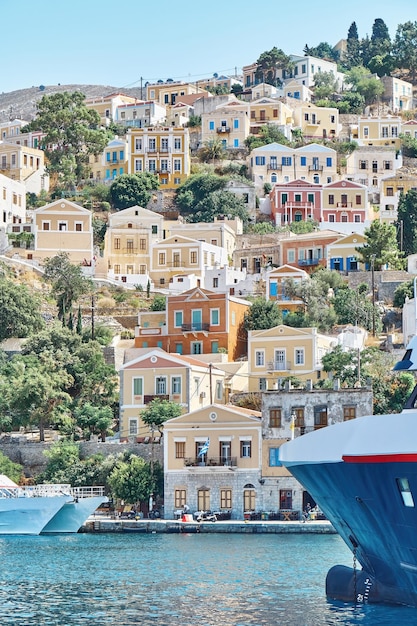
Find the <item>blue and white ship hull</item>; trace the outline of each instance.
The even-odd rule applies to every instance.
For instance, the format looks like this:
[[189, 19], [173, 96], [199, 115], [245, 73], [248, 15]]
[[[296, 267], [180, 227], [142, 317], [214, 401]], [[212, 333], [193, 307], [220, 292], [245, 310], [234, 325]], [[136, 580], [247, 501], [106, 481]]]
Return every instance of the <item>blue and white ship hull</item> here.
[[44, 527], [52, 517], [56, 515], [66, 504], [71, 498], [65, 495], [57, 496], [47, 497], [23, 497], [0, 498], [0, 535], [39, 535]]
[[41, 534], [58, 533], [76, 533], [88, 518], [102, 503], [108, 501], [107, 496], [88, 496], [90, 497], [77, 498], [71, 502], [66, 503], [42, 529]]
[[388, 602], [417, 606], [417, 409], [406, 409], [401, 414], [363, 417], [327, 427], [297, 438], [283, 445], [280, 450], [280, 460], [312, 496], [351, 550], [362, 567], [361, 572], [339, 566], [329, 571], [326, 584], [328, 597], [359, 602]]

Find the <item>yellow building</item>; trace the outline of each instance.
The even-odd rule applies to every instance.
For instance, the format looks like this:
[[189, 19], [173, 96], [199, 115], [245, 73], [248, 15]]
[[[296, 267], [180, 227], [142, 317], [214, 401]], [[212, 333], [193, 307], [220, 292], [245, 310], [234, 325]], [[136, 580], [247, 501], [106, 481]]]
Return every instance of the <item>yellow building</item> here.
[[195, 94], [208, 95], [208, 92], [204, 89], [204, 85], [200, 86], [198, 82], [194, 83], [186, 83], [174, 81], [159, 81], [156, 83], [146, 85], [146, 99], [156, 101], [163, 105], [173, 105], [184, 96]]
[[90, 180], [97, 182], [111, 182], [118, 176], [128, 173], [128, 149], [127, 142], [123, 140], [115, 138], [109, 142], [101, 155], [90, 155], [89, 160], [89, 167], [90, 171], [89, 176]]
[[128, 173], [135, 173], [149, 172], [158, 175], [160, 184], [162, 189], [175, 189], [181, 185], [190, 174], [190, 153], [188, 128], [176, 127], [166, 127], [158, 126], [152, 127], [129, 129], [127, 134], [129, 157]]
[[262, 126], [268, 124], [272, 124], [280, 126], [283, 132], [290, 140], [291, 134], [290, 130], [292, 125], [292, 110], [280, 100], [263, 97], [262, 98], [249, 102], [250, 112], [250, 130], [251, 134], [257, 134]]
[[82, 265], [94, 273], [92, 215], [90, 211], [70, 201], [61, 199], [37, 209], [34, 212], [34, 242], [33, 259], [42, 263], [47, 258], [52, 257], [61, 252], [67, 252], [72, 263]]
[[300, 128], [303, 134], [304, 138], [312, 140], [316, 139], [337, 138], [341, 132], [342, 126], [339, 121], [339, 112], [337, 108], [325, 107], [320, 107], [316, 106], [310, 102], [301, 102], [294, 107], [293, 112], [294, 126]]
[[104, 247], [103, 256], [97, 265], [97, 274], [132, 285], [141, 285], [145, 290], [149, 279], [151, 250], [153, 244], [164, 238], [164, 220], [162, 215], [138, 206], [133, 206], [110, 215], [104, 241]]
[[226, 104], [217, 106], [214, 110], [201, 115], [201, 140], [203, 145], [216, 139], [220, 139], [225, 149], [245, 147], [244, 141], [248, 137], [250, 130], [250, 111], [249, 104], [239, 100], [235, 99], [230, 101]]
[[164, 427], [164, 433], [165, 517], [172, 518], [186, 503], [191, 512], [199, 510], [214, 510], [233, 519], [240, 519], [262, 506], [259, 495], [261, 488], [259, 482], [262, 460], [262, 425], [260, 412], [229, 405], [224, 406], [214, 403], [212, 405], [167, 421]]
[[398, 206], [400, 198], [402, 194], [407, 194], [411, 189], [415, 190], [417, 187], [417, 176], [400, 168], [394, 175], [384, 179], [381, 181], [380, 200], [380, 220], [389, 223], [393, 223], [397, 220], [398, 212]]
[[249, 392], [264, 391], [277, 389], [284, 378], [291, 376], [303, 380], [311, 379], [316, 380], [326, 375], [322, 370], [321, 358], [334, 346], [334, 338], [319, 334], [316, 328], [294, 328], [282, 325], [270, 329], [248, 331]]
[[363, 234], [355, 233], [351, 233], [329, 244], [327, 248], [327, 267], [330, 269], [343, 272], [350, 272], [363, 271], [366, 269], [365, 265], [359, 261], [358, 253], [356, 250], [357, 247], [361, 247], [365, 244], [366, 240]]
[[94, 109], [100, 116], [101, 123], [106, 126], [117, 119], [117, 109], [119, 105], [134, 104], [138, 100], [134, 97], [119, 93], [114, 93], [107, 96], [92, 98], [85, 100], [85, 105], [89, 108]]
[[288, 265], [282, 265], [281, 267], [274, 269], [267, 273], [265, 278], [266, 286], [266, 299], [275, 302], [282, 312], [284, 316], [290, 312], [296, 311], [301, 307], [303, 310], [305, 306], [303, 301], [292, 294], [289, 288], [290, 285], [296, 285], [305, 280], [311, 280], [309, 275], [305, 270]]
[[360, 116], [358, 120], [358, 135], [357, 140], [360, 145], [385, 146], [395, 146], [396, 149], [400, 149], [401, 143], [399, 136], [401, 132], [402, 120], [401, 116], [385, 115], [377, 115], [373, 116]]
[[207, 269], [212, 268], [216, 266], [221, 267], [227, 265], [228, 261], [226, 250], [220, 246], [179, 235], [175, 235], [158, 242], [153, 245], [151, 253], [151, 259], [150, 274], [152, 279], [157, 287], [167, 287], [175, 274], [193, 274], [198, 277], [203, 278]]
[[49, 178], [45, 172], [44, 153], [42, 150], [4, 141], [0, 141], [0, 173], [14, 180], [25, 183], [27, 192], [38, 194], [43, 190], [49, 190]]
[[224, 383], [225, 373], [213, 365], [206, 364], [195, 357], [170, 354], [158, 348], [142, 349], [135, 348], [127, 351], [125, 358], [125, 362], [120, 371], [120, 435], [122, 440], [129, 437], [142, 438], [151, 434], [149, 428], [140, 420], [140, 415], [154, 399], [167, 400], [180, 405], [183, 412], [195, 411], [213, 402], [224, 403]]

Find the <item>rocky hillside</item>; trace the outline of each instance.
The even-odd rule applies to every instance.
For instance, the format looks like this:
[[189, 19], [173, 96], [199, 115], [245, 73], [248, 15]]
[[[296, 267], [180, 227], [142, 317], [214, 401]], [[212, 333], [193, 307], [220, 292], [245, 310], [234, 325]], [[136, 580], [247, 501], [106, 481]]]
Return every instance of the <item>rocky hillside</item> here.
[[59, 92], [70, 91], [68, 92], [81, 91], [88, 98], [96, 98], [119, 92], [139, 98], [141, 97], [141, 92], [139, 88], [122, 89], [118, 87], [101, 85], [86, 85], [75, 84], [71, 85], [39, 86], [0, 94], [0, 121], [6, 121], [16, 119], [30, 121], [36, 116], [36, 103], [45, 95], [50, 95]]

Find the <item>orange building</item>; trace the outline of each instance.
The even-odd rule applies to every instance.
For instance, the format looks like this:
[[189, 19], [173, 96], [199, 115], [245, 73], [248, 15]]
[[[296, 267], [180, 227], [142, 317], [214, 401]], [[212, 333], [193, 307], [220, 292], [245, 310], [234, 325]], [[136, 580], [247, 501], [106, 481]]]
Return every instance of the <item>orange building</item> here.
[[246, 354], [247, 350], [247, 342], [242, 327], [244, 315], [250, 306], [249, 302], [226, 293], [216, 293], [198, 287], [176, 295], [171, 295], [167, 297], [165, 317], [166, 321], [164, 325], [159, 324], [154, 327], [148, 322], [143, 328], [140, 324], [136, 329], [135, 344], [136, 348], [159, 347], [167, 351], [182, 354], [213, 354], [226, 351], [230, 360], [234, 360]]

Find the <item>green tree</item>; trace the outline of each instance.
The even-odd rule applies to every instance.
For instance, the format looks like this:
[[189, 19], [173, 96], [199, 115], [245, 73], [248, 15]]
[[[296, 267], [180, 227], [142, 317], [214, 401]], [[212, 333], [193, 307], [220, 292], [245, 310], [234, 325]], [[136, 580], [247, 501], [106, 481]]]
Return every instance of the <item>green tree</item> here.
[[365, 104], [369, 104], [375, 101], [384, 92], [384, 87], [380, 80], [371, 75], [367, 69], [362, 66], [356, 66], [346, 73], [346, 82], [351, 85], [352, 91], [360, 94], [364, 98]]
[[30, 293], [26, 286], [17, 284], [4, 277], [0, 277], [0, 340], [15, 337], [23, 338], [37, 332], [43, 328], [44, 324], [43, 320], [40, 314], [40, 303], [38, 299], [34, 294]]
[[333, 377], [340, 380], [341, 384], [352, 388], [358, 380], [358, 358], [357, 351], [349, 350], [344, 350], [339, 344], [335, 348], [323, 356], [322, 359], [323, 370], [328, 373], [331, 373]]
[[249, 310], [245, 313], [244, 317], [243, 326], [245, 331], [270, 329], [282, 323], [282, 314], [275, 302], [265, 300], [262, 296], [254, 300]]
[[343, 62], [348, 69], [360, 65], [361, 61], [360, 49], [360, 45], [357, 27], [356, 22], [352, 22], [349, 28], [347, 36], [346, 48], [346, 52], [344, 56]]
[[18, 484], [19, 484], [23, 474], [23, 469], [21, 465], [12, 461], [9, 457], [0, 452], [0, 474], [5, 475], [11, 480]]
[[226, 155], [226, 150], [222, 141], [220, 138], [215, 138], [206, 142], [202, 148], [198, 152], [198, 156], [201, 162], [207, 162], [211, 161], [213, 164], [217, 161], [224, 159]]
[[274, 225], [270, 222], [257, 222], [259, 223], [252, 224], [248, 226], [247, 231], [249, 233], [264, 235], [265, 234], [271, 234], [276, 232], [276, 229]]
[[136, 206], [146, 207], [152, 197], [152, 192], [159, 188], [159, 181], [158, 176], [149, 172], [139, 174], [123, 174], [117, 177], [110, 187], [110, 195], [113, 206], [117, 210], [122, 210], [129, 207]]
[[52, 285], [52, 292], [56, 299], [58, 310], [58, 317], [65, 323], [66, 314], [70, 312], [74, 303], [82, 296], [92, 291], [92, 282], [83, 276], [81, 267], [70, 262], [68, 253], [64, 252], [60, 252], [59, 254], [51, 258], [46, 259], [44, 279]]
[[155, 294], [152, 302], [149, 308], [149, 310], [154, 311], [165, 311], [166, 309], [166, 297], [162, 295], [158, 294]]
[[177, 190], [176, 195], [176, 203], [182, 214], [191, 214], [195, 206], [209, 194], [215, 191], [222, 190], [225, 188], [228, 179], [214, 174], [204, 173], [191, 175]]
[[208, 195], [195, 206], [193, 214], [189, 217], [189, 221], [194, 222], [213, 222], [215, 218], [221, 215], [225, 215], [230, 218], [239, 217], [245, 225], [249, 219], [249, 215], [243, 199], [232, 192], [225, 190], [219, 190]]
[[62, 440], [54, 443], [50, 448], [45, 450], [44, 453], [48, 460], [47, 466], [39, 477], [39, 482], [60, 483], [68, 483], [68, 474], [72, 466], [78, 464], [79, 460], [79, 445], [73, 442], [66, 440]]
[[271, 50], [263, 52], [256, 61], [257, 65], [257, 69], [256, 73], [258, 78], [263, 82], [273, 85], [278, 85], [280, 82], [277, 75], [279, 70], [284, 70], [288, 71], [292, 69], [293, 63], [290, 57], [285, 54], [282, 50], [274, 46]]
[[297, 234], [312, 232], [318, 229], [318, 223], [312, 220], [303, 221], [305, 220], [301, 220], [298, 222], [292, 222], [289, 227], [290, 231]]
[[75, 408], [74, 415], [78, 427], [83, 428], [85, 439], [90, 439], [93, 434], [100, 435], [101, 441], [104, 442], [114, 419], [113, 410], [108, 406], [101, 406], [97, 407], [87, 402], [79, 405]]
[[339, 61], [340, 53], [332, 45], [327, 42], [321, 42], [316, 46], [310, 47], [306, 44], [303, 50], [306, 56], [311, 56], [337, 62]]
[[50, 95], [46, 95], [38, 102], [36, 118], [21, 131], [26, 132], [39, 130], [43, 132], [42, 141], [42, 148], [47, 159], [47, 169], [50, 174], [56, 176], [59, 183], [66, 187], [72, 187], [88, 177], [88, 160], [90, 155], [98, 155], [102, 153], [109, 139], [107, 132], [101, 127], [100, 116], [95, 110], [85, 105], [85, 96], [80, 92], [61, 92]]
[[361, 247], [356, 248], [360, 262], [364, 263], [371, 267], [373, 261], [375, 270], [381, 270], [385, 265], [393, 269], [401, 269], [403, 264], [396, 238], [396, 229], [394, 225], [380, 222], [375, 219], [369, 227], [365, 229], [364, 233], [366, 240], [365, 244]]
[[345, 91], [342, 95], [342, 99], [334, 105], [342, 113], [362, 114], [365, 106], [365, 99], [363, 95], [357, 92], [353, 91]]
[[364, 290], [356, 289], [352, 289], [346, 286], [342, 289], [338, 289], [333, 301], [333, 306], [337, 316], [337, 324], [345, 324], [358, 325], [369, 331], [373, 330], [373, 321], [375, 318], [375, 329], [378, 334], [382, 329], [381, 316], [378, 309], [375, 304], [375, 312], [373, 312], [373, 303], [369, 296], [367, 284]]
[[409, 135], [400, 134], [403, 155], [407, 157], [416, 158], [417, 156], [417, 139]]
[[290, 143], [287, 138], [277, 125], [272, 124], [262, 125], [257, 135], [248, 135], [244, 142], [246, 146], [250, 151], [256, 148], [273, 143], [278, 143], [282, 145], [289, 145]]
[[[397, 240], [397, 244], [401, 246], [405, 256], [408, 256], [417, 252], [417, 190], [410, 190], [405, 194], [401, 195], [398, 207], [396, 227]], [[400, 240], [402, 237], [402, 243]]]
[[158, 398], [154, 398], [140, 414], [141, 420], [152, 430], [158, 430], [162, 437], [163, 426], [166, 421], [173, 418], [178, 417], [182, 414], [182, 407], [177, 403], [166, 400], [162, 400]]
[[409, 73], [411, 82], [414, 83], [415, 81], [417, 70], [417, 21], [407, 21], [406, 23], [398, 25], [393, 45], [393, 54], [397, 67], [408, 71]]
[[406, 298], [412, 299], [414, 296], [414, 280], [401, 283], [395, 290], [394, 293], [393, 302], [393, 306], [399, 308], [403, 308]]
[[335, 77], [333, 73], [329, 71], [330, 72], [321, 72], [314, 74], [313, 78], [314, 80], [314, 95], [315, 99], [323, 99], [328, 98], [337, 91], [337, 82]]
[[127, 503], [132, 504], [139, 502], [143, 503], [148, 501], [151, 494], [155, 494], [159, 492], [158, 485], [162, 481], [157, 477], [162, 475], [161, 469], [158, 463], [154, 464], [153, 468], [141, 458], [131, 454], [129, 459], [125, 461], [119, 461], [112, 471], [109, 477], [109, 486], [114, 498], [120, 499]]

